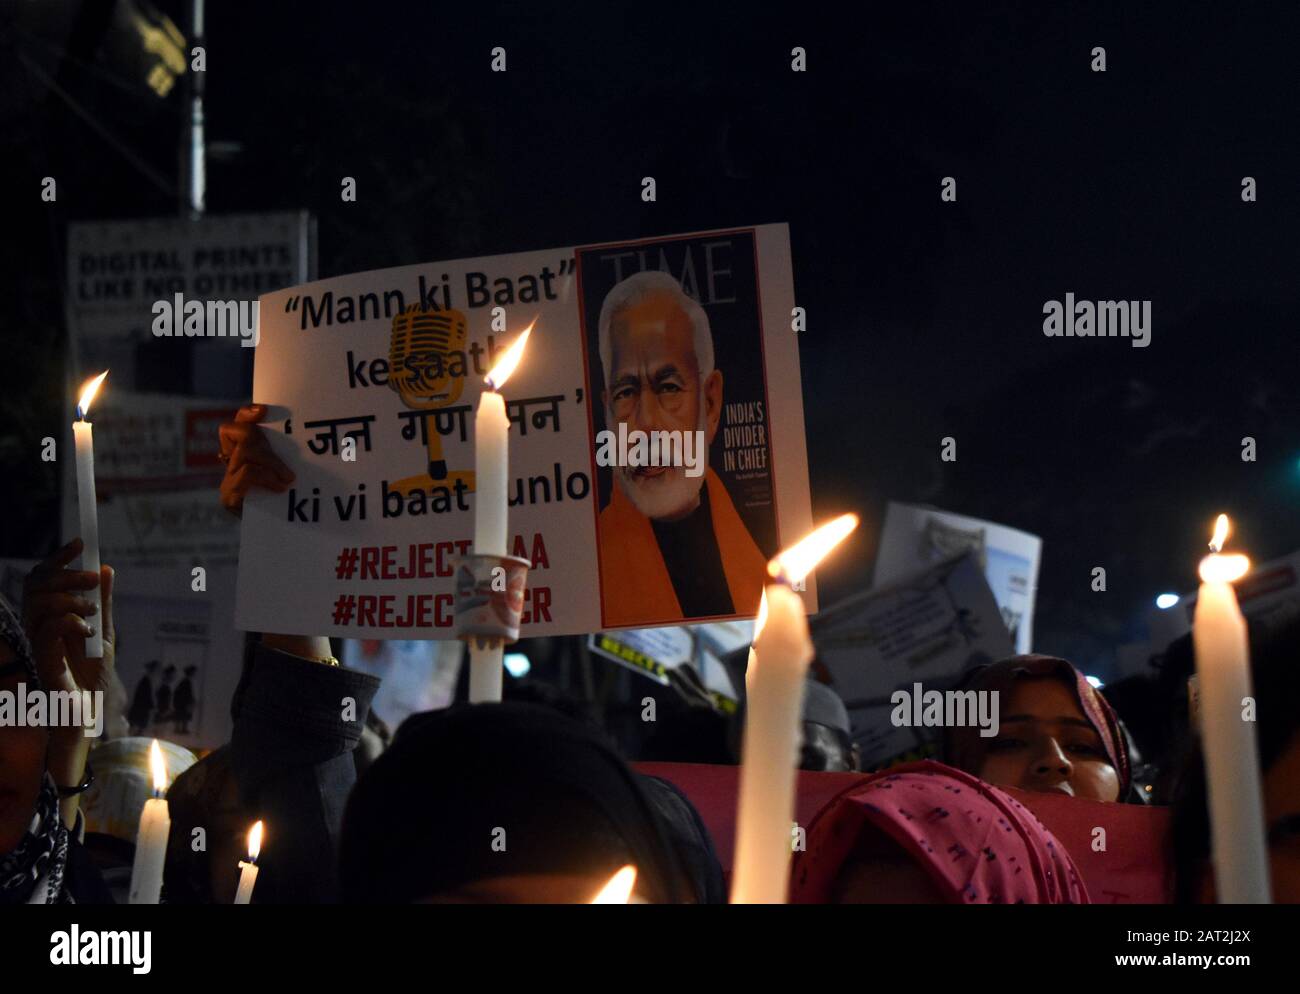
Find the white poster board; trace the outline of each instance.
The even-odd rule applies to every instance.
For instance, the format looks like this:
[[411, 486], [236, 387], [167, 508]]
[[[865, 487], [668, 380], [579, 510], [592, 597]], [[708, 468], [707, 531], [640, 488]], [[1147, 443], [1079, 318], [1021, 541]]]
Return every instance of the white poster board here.
[[[111, 369], [110, 387], [119, 390], [140, 389], [139, 347], [155, 340], [152, 331], [155, 301], [172, 302], [178, 293], [186, 300], [252, 301], [270, 291], [304, 282], [314, 275], [314, 222], [305, 210], [205, 216], [196, 220], [172, 217], [72, 223], [68, 234], [68, 318], [79, 368], [85, 373]], [[220, 396], [231, 389], [220, 382], [234, 373], [241, 360], [238, 340], [191, 338], [176, 343], [178, 378], [193, 379], [198, 393]]]
[[[787, 226], [769, 226], [412, 266], [340, 277], [261, 297], [254, 400], [272, 406], [265, 428], [272, 448], [297, 474], [289, 494], [254, 493], [244, 505], [237, 618], [245, 629], [369, 638], [447, 638], [453, 626], [452, 574], [455, 557], [469, 553], [474, 529], [474, 413], [487, 369], [525, 327], [533, 327], [523, 361], [502, 390], [510, 419], [510, 549], [532, 561], [522, 619], [523, 638], [740, 618], [755, 615], [768, 557], [812, 527]], [[708, 325], [663, 333], [664, 351], [651, 369], [630, 365], [649, 409], [666, 406], [665, 368], [680, 375], [671, 401], [697, 411], [711, 435], [706, 471], [696, 480], [705, 532], [694, 541], [626, 495], [614, 470], [596, 464], [597, 432], [625, 424], [605, 386], [606, 366], [634, 351], [625, 320], [602, 345], [600, 314], [615, 287], [646, 269], [670, 275], [679, 295], [700, 304]], [[719, 581], [700, 592], [691, 582], [711, 567]], [[709, 336], [714, 373], [703, 370], [701, 334]], [[815, 584], [810, 577], [804, 603], [816, 610]], [[429, 337], [416, 347], [416, 321]]]
[[973, 552], [987, 579], [1017, 652], [1021, 654], [1032, 652], [1032, 622], [1042, 544], [1040, 537], [1006, 526], [929, 507], [889, 502], [875, 566], [874, 582], [877, 587], [900, 579], [926, 566], [968, 550]]
[[[75, 365], [83, 377], [108, 369], [109, 375], [92, 405], [101, 560], [116, 570], [117, 668], [140, 729], [188, 746], [218, 746], [230, 737], [230, 698], [240, 673], [244, 637], [234, 626], [235, 567], [238, 554], [239, 522], [220, 505], [217, 487], [222, 475], [217, 427], [234, 413], [250, 353], [236, 337], [157, 337], [152, 333], [158, 301], [255, 301], [261, 293], [309, 280], [315, 273], [314, 222], [305, 210], [181, 218], [169, 217], [71, 223], [68, 230], [67, 317]], [[63, 457], [62, 517], [65, 541], [80, 529], [72, 459]], [[73, 452], [70, 406], [59, 453]], [[80, 377], [67, 386], [73, 404]]]
[[811, 624], [816, 651], [816, 667], [825, 674], [849, 710], [853, 734], [860, 751], [863, 769], [873, 769], [930, 743], [932, 736], [928, 729], [892, 725], [890, 695], [897, 689], [912, 691], [915, 682], [927, 689], [949, 689], [966, 669], [1010, 656], [1014, 649], [988, 585], [973, 554], [968, 552], [930, 567], [898, 583], [866, 592], [824, 610]]

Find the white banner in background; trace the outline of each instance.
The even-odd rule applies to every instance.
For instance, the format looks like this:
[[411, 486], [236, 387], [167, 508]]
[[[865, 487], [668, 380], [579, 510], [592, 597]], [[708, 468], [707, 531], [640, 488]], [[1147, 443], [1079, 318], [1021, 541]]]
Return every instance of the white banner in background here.
[[[69, 227], [68, 250], [69, 323], [77, 342], [78, 363], [83, 372], [111, 369], [110, 387], [120, 390], [137, 389], [137, 346], [153, 341], [154, 302], [161, 300], [170, 303], [178, 293], [188, 300], [253, 300], [273, 290], [302, 283], [314, 274], [314, 222], [306, 211], [205, 216], [197, 220], [172, 217], [72, 223]], [[192, 362], [192, 351], [211, 360], [224, 357], [239, 361], [236, 342], [187, 339], [183, 363]]]
[[929, 565], [968, 550], [974, 553], [992, 591], [1018, 654], [1032, 652], [1032, 623], [1042, 545], [1040, 537], [1002, 525], [929, 507], [889, 502], [875, 566], [874, 585], [878, 587], [901, 579]]
[[863, 769], [872, 770], [933, 743], [931, 730], [896, 726], [891, 722], [891, 693], [922, 682], [926, 689], [946, 690], [954, 685], [965, 670], [1012, 655], [1013, 648], [992, 594], [973, 553], [968, 551], [888, 586], [875, 588], [825, 609], [810, 625], [817, 649], [816, 666], [825, 671], [850, 712], [853, 734], [860, 751]]

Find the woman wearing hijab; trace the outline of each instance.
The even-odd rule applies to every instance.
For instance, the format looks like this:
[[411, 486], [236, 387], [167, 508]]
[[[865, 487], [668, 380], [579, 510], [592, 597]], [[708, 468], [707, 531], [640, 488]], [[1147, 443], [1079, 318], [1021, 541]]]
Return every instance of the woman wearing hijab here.
[[810, 827], [807, 856], [796, 863], [792, 886], [800, 900], [899, 903], [1088, 903], [1088, 894], [1068, 853], [1035, 816], [997, 786], [1112, 802], [1125, 798], [1131, 787], [1129, 759], [1123, 732], [1111, 706], [1067, 660], [1043, 655], [1023, 655], [973, 670], [959, 689], [998, 695], [998, 733], [986, 739], [974, 725], [945, 729], [944, 756], [949, 765], [926, 761], [882, 772], [838, 798]]
[[[93, 780], [85, 762], [89, 741], [82, 726], [51, 727], [5, 723], [0, 726], [0, 904], [112, 903], [111, 895], [78, 842], [83, 830], [77, 801]], [[95, 613], [92, 603], [77, 592], [92, 589], [102, 579], [93, 573], [64, 569], [80, 553], [81, 541], [74, 540], [34, 570], [25, 585], [24, 610], [31, 643], [16, 612], [0, 597], [0, 690], [12, 699], [52, 691], [107, 690], [113, 674], [112, 570], [103, 566], [102, 587], [104, 658], [93, 661], [83, 658], [84, 640], [99, 619], [86, 620]]]
[[792, 869], [791, 898], [792, 903], [839, 903], [1074, 904], [1091, 903], [1071, 856], [1032, 813], [1004, 792], [975, 777], [929, 760], [873, 774], [839, 795], [808, 826], [805, 852], [797, 853]]
[[618, 869], [630, 863], [637, 868], [636, 896], [652, 903], [677, 903], [690, 898], [683, 884], [690, 876], [679, 860], [669, 833], [643, 785], [598, 730], [542, 707], [517, 703], [463, 705], [412, 716], [399, 728], [391, 745], [360, 778], [349, 800], [343, 822], [339, 872], [346, 903], [583, 903], [591, 900]]
[[1020, 655], [971, 671], [960, 690], [998, 693], [999, 732], [991, 738], [982, 737], [978, 726], [946, 728], [943, 755], [948, 764], [996, 785], [1110, 802], [1130, 798], [1131, 778], [1128, 752], [1123, 732], [1113, 709], [1076, 668], [1062, 658], [1040, 655]]

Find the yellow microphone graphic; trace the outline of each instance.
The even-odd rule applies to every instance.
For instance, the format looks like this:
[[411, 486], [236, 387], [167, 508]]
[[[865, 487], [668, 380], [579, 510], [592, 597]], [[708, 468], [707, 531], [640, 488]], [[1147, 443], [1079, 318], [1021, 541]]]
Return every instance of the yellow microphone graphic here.
[[[407, 408], [417, 411], [431, 411], [451, 406], [460, 398], [464, 385], [464, 373], [451, 374], [452, 352], [463, 354], [468, 335], [467, 318], [458, 310], [424, 310], [417, 304], [393, 316], [390, 346], [389, 387], [398, 393]], [[470, 490], [474, 490], [475, 476], [473, 470], [449, 472], [442, 451], [442, 433], [437, 429], [437, 416], [422, 418], [421, 434], [425, 436], [428, 456], [427, 472], [397, 481], [392, 488], [406, 494], [416, 490], [426, 490], [434, 485], [453, 486], [458, 479]], [[465, 411], [458, 411], [459, 433], [463, 438]], [[403, 430], [404, 437], [415, 437], [412, 422], [410, 436]]]

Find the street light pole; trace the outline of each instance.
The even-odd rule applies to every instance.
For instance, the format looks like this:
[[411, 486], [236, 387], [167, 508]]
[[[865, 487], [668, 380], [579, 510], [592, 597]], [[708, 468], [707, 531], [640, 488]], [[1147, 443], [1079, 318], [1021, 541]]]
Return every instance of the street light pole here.
[[183, 123], [180, 156], [181, 181], [178, 185], [181, 215], [197, 220], [205, 212], [206, 178], [204, 116], [203, 104], [206, 73], [193, 70], [193, 48], [204, 45], [204, 14], [205, 0], [191, 0], [191, 49], [186, 55], [190, 60], [190, 67], [185, 76], [186, 98], [182, 107]]

